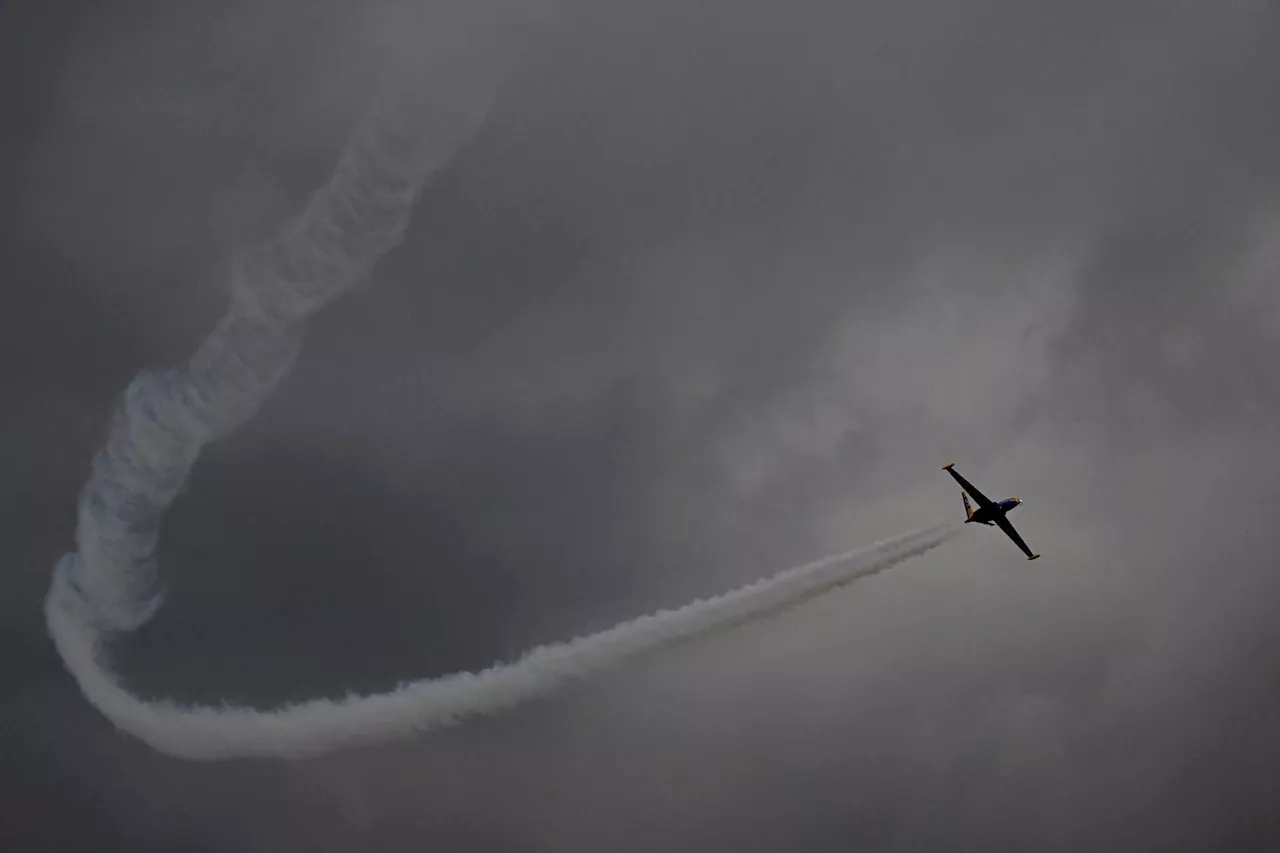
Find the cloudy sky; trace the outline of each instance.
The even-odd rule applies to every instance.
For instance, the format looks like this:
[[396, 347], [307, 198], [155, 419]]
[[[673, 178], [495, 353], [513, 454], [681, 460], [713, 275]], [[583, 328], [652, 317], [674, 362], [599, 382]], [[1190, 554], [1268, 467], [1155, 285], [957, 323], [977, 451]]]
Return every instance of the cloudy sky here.
[[[0, 10], [7, 117], [0, 132], [5, 416], [0, 422], [1, 527], [12, 557], [0, 577], [0, 844], [12, 850], [1006, 850], [1263, 850], [1280, 843], [1280, 654], [1275, 627], [1280, 343], [1280, 19], [1266, 3], [932, 1], [560, 3], [551, 15], [484, 4], [170, 1]], [[433, 50], [517, 56], [488, 124], [421, 200], [407, 238], [370, 282], [316, 320], [297, 369], [256, 421], [206, 453], [164, 531], [165, 610], [117, 650], [118, 667], [144, 695], [260, 704], [391, 688], [397, 681], [470, 668], [918, 526], [962, 517], [958, 492], [938, 466], [949, 459], [988, 493], [1027, 498], [1013, 520], [1043, 559], [1030, 565], [998, 531], [970, 530], [936, 552], [772, 620], [647, 658], [501, 717], [402, 743], [304, 762], [179, 763], [119, 734], [81, 699], [45, 636], [41, 606], [53, 562], [72, 544], [74, 502], [116, 395], [138, 369], [181, 360], [225, 310], [225, 261], [238, 246], [264, 238], [323, 181], [380, 73]]]

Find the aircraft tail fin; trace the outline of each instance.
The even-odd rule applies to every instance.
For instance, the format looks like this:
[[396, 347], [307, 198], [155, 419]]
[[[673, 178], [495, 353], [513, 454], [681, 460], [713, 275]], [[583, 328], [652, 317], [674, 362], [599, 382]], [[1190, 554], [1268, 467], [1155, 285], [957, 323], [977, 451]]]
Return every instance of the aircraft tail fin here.
[[962, 498], [967, 517], [968, 518], [973, 518], [973, 510], [966, 492], [962, 490]]

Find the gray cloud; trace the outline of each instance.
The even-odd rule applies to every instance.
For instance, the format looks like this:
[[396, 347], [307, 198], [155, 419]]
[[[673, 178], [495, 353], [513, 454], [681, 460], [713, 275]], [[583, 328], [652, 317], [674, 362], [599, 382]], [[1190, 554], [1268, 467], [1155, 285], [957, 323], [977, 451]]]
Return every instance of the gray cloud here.
[[0, 607], [7, 692], [0, 694], [3, 822], [21, 849], [53, 849], [92, 834], [101, 847], [188, 849], [652, 849], [1264, 849], [1278, 837], [1268, 782], [1277, 757], [1273, 624], [1276, 479], [1266, 468], [1277, 417], [1274, 289], [1276, 20], [1264, 4], [807, 4], [606, 4], [570, 9], [541, 30], [485, 132], [419, 207], [409, 240], [365, 288], [319, 319], [297, 371], [257, 422], [208, 453], [164, 537], [171, 605], [121, 653], [122, 669], [147, 693], [266, 702], [389, 686], [398, 679], [468, 667], [960, 511], [936, 465], [951, 457], [982, 487], [1028, 498], [1017, 524], [1044, 557], [1029, 571], [1008, 543], [977, 530], [943, 551], [768, 623], [643, 661], [509, 716], [406, 744], [297, 765], [181, 766], [116, 736], [78, 700], [44, 639], [38, 606], [112, 397], [139, 367], [182, 357], [223, 308], [216, 265], [237, 243], [263, 235], [320, 181], [396, 38], [450, 40], [407, 27], [408, 7], [175, 6], [171, 12], [90, 9], [4, 28], [20, 112], [4, 143], [11, 195], [1, 253], [16, 299], [2, 317], [13, 410], [2, 435], [13, 565]]

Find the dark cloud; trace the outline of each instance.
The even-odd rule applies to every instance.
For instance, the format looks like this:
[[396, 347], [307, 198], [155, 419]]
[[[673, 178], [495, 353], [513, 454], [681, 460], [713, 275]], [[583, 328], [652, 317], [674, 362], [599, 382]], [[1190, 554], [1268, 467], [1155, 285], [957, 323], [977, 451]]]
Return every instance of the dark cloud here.
[[[1, 12], [12, 117], [1, 142], [8, 195], [0, 254], [15, 297], [0, 319], [12, 416], [3, 425], [4, 529], [14, 557], [0, 604], [0, 839], [12, 849], [546, 849], [1270, 849], [1280, 837], [1274, 816], [1275, 534], [1280, 482], [1266, 468], [1280, 407], [1276, 367], [1277, 21], [1264, 3], [813, 3], [595, 4], [511, 23], [511, 8], [390, 4], [131, 4]], [[390, 687], [396, 680], [473, 667], [960, 511], [936, 465], [953, 457], [980, 486], [1028, 498], [1017, 524], [1044, 557], [1030, 572], [1007, 542], [978, 530], [930, 556], [765, 623], [644, 660], [508, 715], [421, 739], [303, 763], [179, 764], [117, 734], [78, 697], [43, 634], [40, 605], [54, 559], [72, 543], [74, 501], [116, 393], [138, 368], [183, 357], [223, 309], [221, 263], [238, 244], [264, 235], [320, 182], [380, 74], [434, 54], [526, 39], [528, 46], [487, 127], [420, 203], [408, 238], [375, 278], [317, 320], [297, 370], [255, 423], [208, 451], [164, 531], [168, 607], [119, 650], [122, 671], [146, 694], [266, 703]]]

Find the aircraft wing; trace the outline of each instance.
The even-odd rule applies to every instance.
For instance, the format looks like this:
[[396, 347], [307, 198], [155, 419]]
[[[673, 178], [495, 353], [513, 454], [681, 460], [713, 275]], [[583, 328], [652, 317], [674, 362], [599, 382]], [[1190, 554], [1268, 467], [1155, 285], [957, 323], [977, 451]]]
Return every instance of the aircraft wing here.
[[961, 475], [952, 468], [950, 464], [944, 468], [975, 500], [981, 508], [992, 506], [992, 501], [988, 498]]
[[1013, 541], [1027, 556], [1030, 561], [1036, 559], [1041, 555], [1032, 552], [1009, 521], [1006, 516], [1001, 515], [996, 518], [995, 522]]

